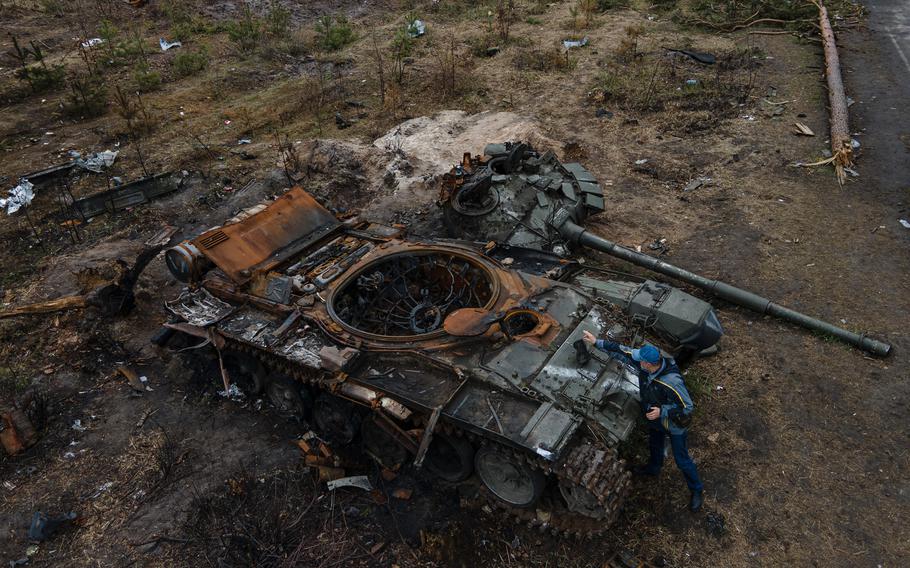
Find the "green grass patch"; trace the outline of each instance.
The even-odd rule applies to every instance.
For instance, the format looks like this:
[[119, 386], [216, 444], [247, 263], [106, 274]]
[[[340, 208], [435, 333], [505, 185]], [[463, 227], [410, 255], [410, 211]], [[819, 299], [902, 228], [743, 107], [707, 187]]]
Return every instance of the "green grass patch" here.
[[172, 65], [175, 74], [179, 77], [185, 77], [201, 71], [208, 67], [209, 57], [207, 49], [204, 46], [195, 51], [187, 50], [179, 52], [174, 58]]

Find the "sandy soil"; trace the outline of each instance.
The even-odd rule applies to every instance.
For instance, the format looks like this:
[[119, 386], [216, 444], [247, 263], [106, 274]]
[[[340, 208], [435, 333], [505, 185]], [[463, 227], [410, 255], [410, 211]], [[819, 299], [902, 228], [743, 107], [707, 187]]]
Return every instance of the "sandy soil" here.
[[[179, 359], [151, 347], [149, 339], [165, 316], [161, 301], [178, 291], [160, 260], [151, 264], [137, 287], [137, 310], [112, 322], [85, 311], [0, 321], [4, 407], [29, 383], [48, 393], [48, 417], [39, 443], [19, 457], [0, 456], [0, 556], [9, 561], [26, 556], [25, 532], [34, 511], [80, 513], [80, 521], [39, 546], [30, 564], [54, 566], [205, 565], [212, 562], [193, 539], [203, 503], [213, 511], [257, 510], [280, 526], [305, 510], [313, 514], [298, 526], [312, 548], [285, 551], [302, 565], [599, 566], [619, 548], [668, 566], [899, 566], [908, 564], [908, 540], [906, 328], [910, 233], [896, 222], [907, 215], [906, 120], [890, 114], [899, 104], [900, 71], [874, 27], [842, 34], [847, 86], [857, 103], [853, 126], [863, 146], [856, 179], [839, 189], [831, 171], [802, 169], [790, 164], [822, 157], [827, 129], [820, 48], [788, 36], [709, 34], [634, 10], [609, 11], [586, 30], [591, 46], [570, 52], [570, 68], [527, 69], [514, 63], [526, 51], [553, 49], [570, 31], [569, 2], [556, 3], [533, 15], [533, 2], [520, 2], [510, 41], [494, 57], [473, 57], [470, 50], [488, 24], [482, 7], [447, 13], [417, 5], [431, 32], [416, 42], [404, 83], [382, 108], [369, 33], [388, 39], [403, 20], [405, 7], [393, 2], [290, 3], [294, 29], [310, 42], [314, 17], [329, 11], [346, 12], [361, 38], [339, 52], [275, 56], [239, 54], [224, 33], [194, 35], [185, 48], [209, 47], [209, 68], [188, 78], [173, 77], [171, 65], [179, 50], [151, 54], [151, 65], [164, 74], [164, 86], [143, 96], [159, 123], [140, 144], [151, 170], [188, 170], [187, 188], [160, 201], [83, 225], [76, 244], [61, 226], [52, 188], [40, 193], [31, 212], [45, 246], [38, 246], [25, 217], [0, 218], [2, 303], [13, 305], [77, 291], [109, 270], [112, 256], [132, 262], [138, 245], [166, 223], [179, 227], [178, 238], [193, 234], [287, 187], [276, 141], [285, 136], [300, 156], [302, 183], [340, 213], [374, 214], [382, 220], [412, 222], [432, 214], [433, 176], [465, 151], [480, 151], [485, 136], [532, 137], [583, 163], [608, 187], [609, 210], [592, 224], [595, 230], [631, 248], [667, 238], [669, 262], [755, 291], [795, 309], [894, 343], [895, 355], [882, 361], [791, 326], [715, 301], [727, 332], [720, 354], [692, 365], [688, 378], [699, 408], [690, 443], [707, 487], [706, 511], [696, 516], [685, 512], [687, 494], [677, 471], [670, 466], [656, 482], [641, 482], [609, 538], [580, 545], [502, 523], [496, 515], [459, 508], [463, 491], [407, 472], [386, 488], [413, 488], [412, 499], [382, 503], [356, 492], [331, 493], [305, 479], [293, 440], [306, 429], [250, 402], [233, 402], [217, 395], [216, 370], [198, 359]], [[82, 175], [73, 185], [77, 197], [105, 189], [105, 177], [142, 175], [135, 150], [115, 109], [98, 119], [74, 120], [57, 112], [65, 91], [19, 97], [11, 56], [3, 56], [0, 72], [0, 173], [10, 187], [17, 176], [66, 159], [70, 148], [86, 153], [120, 145], [121, 155], [107, 176]], [[662, 78], [682, 84], [691, 76], [725, 86], [754, 81], [750, 96], [738, 104], [719, 98], [692, 110], [673, 104], [653, 111], [591, 96], [604, 69], [616, 64], [616, 50], [632, 24], [643, 26], [638, 51], [652, 57], [663, 45], [684, 45], [733, 57], [737, 50], [757, 48], [748, 64], [709, 72], [682, 58], [657, 68]], [[55, 17], [13, 1], [0, 9], [21, 39], [43, 41], [50, 60], [79, 66], [72, 39], [78, 28], [71, 16]], [[145, 8], [111, 7], [124, 23], [142, 13], [149, 46], [171, 30], [158, 2]], [[441, 47], [454, 38], [459, 56], [457, 93], [441, 93], [434, 80]], [[329, 101], [316, 113], [308, 102], [317, 69], [332, 69]], [[114, 369], [127, 362], [148, 378], [152, 391], [134, 393]], [[236, 19], [238, 2], [217, 2], [204, 8], [212, 22]], [[402, 123], [404, 157], [389, 155], [380, 137]], [[129, 83], [130, 71], [121, 67], [109, 70], [110, 84]], [[808, 124], [816, 137], [796, 137], [792, 122]], [[334, 111], [356, 121], [349, 129], [336, 129]], [[712, 181], [688, 192], [683, 188], [699, 176]]]

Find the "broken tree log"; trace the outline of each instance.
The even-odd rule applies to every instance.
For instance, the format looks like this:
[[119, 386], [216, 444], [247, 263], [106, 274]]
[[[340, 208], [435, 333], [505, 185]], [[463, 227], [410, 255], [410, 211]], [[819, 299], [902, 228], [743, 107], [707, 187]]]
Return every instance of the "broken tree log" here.
[[74, 296], [67, 296], [43, 302], [27, 305], [3, 312], [0, 312], [0, 319], [29, 314], [50, 313], [65, 310], [79, 308], [84, 308], [87, 304], [86, 296], [82, 295], [76, 295]]
[[98, 287], [85, 295], [72, 295], [19, 307], [0, 313], [0, 319], [30, 314], [50, 313], [59, 311], [84, 308], [90, 306], [98, 308], [103, 316], [108, 317], [129, 313], [135, 304], [134, 288], [139, 277], [146, 267], [162, 249], [163, 245], [145, 248], [139, 255], [131, 268], [124, 260], [118, 259], [121, 271], [119, 275], [114, 281]]
[[838, 52], [834, 34], [830, 24], [826, 7], [819, 1], [813, 1], [819, 10], [819, 20], [824, 50], [826, 77], [828, 89], [830, 120], [830, 140], [832, 155], [830, 162], [834, 165], [839, 183], [843, 185], [846, 177], [845, 168], [853, 166], [853, 148], [848, 123], [848, 106], [842, 79]]

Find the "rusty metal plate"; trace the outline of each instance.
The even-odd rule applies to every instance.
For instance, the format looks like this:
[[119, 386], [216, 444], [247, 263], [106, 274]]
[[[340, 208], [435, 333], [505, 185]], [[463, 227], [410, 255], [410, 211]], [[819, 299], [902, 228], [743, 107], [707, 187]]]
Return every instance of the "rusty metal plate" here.
[[237, 223], [207, 231], [192, 241], [201, 252], [238, 284], [245, 283], [256, 271], [270, 268], [327, 235], [340, 226], [340, 222], [311, 196], [299, 187], [294, 187], [263, 210]]
[[489, 311], [481, 308], [462, 308], [454, 312], [446, 318], [443, 324], [444, 329], [449, 335], [466, 337], [473, 336], [477, 336], [485, 333], [488, 329], [497, 319], [496, 315]]

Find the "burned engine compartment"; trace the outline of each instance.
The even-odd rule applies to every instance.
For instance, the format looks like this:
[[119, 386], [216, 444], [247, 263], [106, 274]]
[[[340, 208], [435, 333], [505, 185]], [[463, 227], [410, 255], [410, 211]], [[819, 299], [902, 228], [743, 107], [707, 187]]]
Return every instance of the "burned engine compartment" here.
[[467, 258], [453, 254], [443, 254], [429, 249], [422, 252], [386, 257], [365, 267], [333, 296], [333, 304], [329, 307], [343, 323], [363, 333], [381, 336], [409, 337], [431, 333], [440, 329], [445, 318], [458, 309], [487, 306], [493, 296], [494, 289], [490, 274]]

